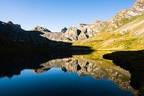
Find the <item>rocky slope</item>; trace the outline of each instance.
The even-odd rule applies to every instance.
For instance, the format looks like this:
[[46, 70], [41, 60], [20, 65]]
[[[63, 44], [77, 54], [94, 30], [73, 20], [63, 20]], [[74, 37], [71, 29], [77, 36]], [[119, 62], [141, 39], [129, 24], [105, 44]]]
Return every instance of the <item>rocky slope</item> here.
[[[144, 14], [144, 1], [142, 0], [137, 0], [133, 6], [131, 8], [122, 10], [112, 18], [107, 21], [100, 21], [98, 20], [91, 24], [79, 24], [79, 25], [75, 27], [65, 28], [61, 30], [63, 31], [59, 32], [55, 32], [51, 33], [43, 30], [42, 31], [43, 32], [45, 32], [44, 37], [48, 38], [52, 40], [61, 41], [72, 42], [74, 41], [87, 39], [92, 37], [98, 34], [98, 33], [105, 32], [111, 32], [115, 30], [120, 29], [118, 31], [122, 33], [125, 31], [134, 29], [131, 27], [128, 28], [129, 25], [125, 26], [125, 25], [129, 22], [131, 22], [131, 19], [137, 18], [136, 17], [141, 15]], [[35, 28], [34, 27], [35, 31], [40, 31], [42, 30], [38, 30], [37, 28]], [[133, 26], [136, 27], [140, 25], [135, 25], [137, 26]], [[123, 28], [119, 29], [120, 27], [121, 27]], [[140, 22], [143, 23], [143, 21]], [[121, 26], [123, 26], [125, 27], [123, 27]]]
[[[11, 21], [7, 23], [0, 21], [0, 42], [1, 44], [0, 48], [3, 49], [40, 49], [38, 48], [43, 49], [52, 49], [57, 48], [57, 49], [68, 46], [72, 45], [70, 43], [58, 42], [50, 40], [49, 39], [44, 37], [43, 34], [45, 34], [45, 32], [51, 32], [47, 29], [44, 29], [40, 27], [38, 27], [32, 31], [26, 31], [21, 28], [20, 25], [16, 24], [13, 24]], [[38, 31], [35, 31], [36, 30]]]
[[60, 32], [52, 32], [45, 30], [46, 29], [39, 26], [36, 27], [31, 30], [36, 31], [40, 31], [44, 33], [44, 34], [43, 36], [51, 40], [58, 41], [73, 42], [73, 41], [82, 40], [95, 36], [102, 28], [102, 26], [103, 26], [107, 23], [104, 21], [97, 21], [91, 24], [80, 24], [76, 27], [71, 27], [67, 29], [67, 28], [62, 29], [62, 31]]
[[[91, 24], [79, 24], [78, 26], [74, 27], [67, 28], [63, 28], [61, 32], [52, 32], [49, 30], [45, 28], [38, 26], [34, 28], [30, 31], [26, 31], [22, 29], [21, 29], [20, 25], [16, 24], [14, 24], [11, 22], [6, 23], [0, 21], [0, 43], [3, 44], [1, 47], [7, 46], [12, 47], [16, 46], [20, 47], [24, 46], [24, 48], [45, 48], [56, 47], [62, 44], [66, 45], [69, 44], [67, 45], [71, 44], [65, 42], [72, 42], [76, 41], [78, 42], [74, 43], [74, 45], [81, 45], [86, 46], [93, 47], [93, 49], [118, 49], [122, 50], [127, 48], [132, 49], [136, 46], [140, 49], [143, 48], [142, 44], [144, 44], [144, 38], [143, 40], [144, 30], [144, 0], [137, 0], [135, 4], [130, 8], [125, 10], [122, 10], [111, 19], [107, 21], [98, 21], [98, 20]], [[78, 40], [83, 40], [81, 41], [77, 41]]]
[[105, 31], [112, 31], [114, 29], [119, 27], [120, 26], [124, 25], [125, 22], [124, 21], [126, 18], [127, 20], [132, 18], [136, 16], [138, 16], [144, 14], [144, 1], [142, 0], [136, 0], [135, 4], [131, 7], [132, 8], [122, 10], [112, 18], [109, 20], [108, 20], [107, 24], [106, 28], [107, 26], [106, 30], [102, 30]]
[[52, 32], [46, 28], [44, 28], [40, 26], [36, 26], [36, 27], [31, 30], [34, 31], [39, 31], [44, 33], [48, 32]]
[[97, 35], [92, 38], [86, 39], [88, 40], [83, 40], [75, 42], [73, 45], [80, 45], [89, 46], [93, 48], [95, 50], [139, 50], [144, 49], [144, 47], [142, 46], [144, 43], [144, 0], [137, 0], [135, 4], [130, 8], [126, 10], [122, 10], [111, 19], [107, 21], [107, 22], [100, 31]]

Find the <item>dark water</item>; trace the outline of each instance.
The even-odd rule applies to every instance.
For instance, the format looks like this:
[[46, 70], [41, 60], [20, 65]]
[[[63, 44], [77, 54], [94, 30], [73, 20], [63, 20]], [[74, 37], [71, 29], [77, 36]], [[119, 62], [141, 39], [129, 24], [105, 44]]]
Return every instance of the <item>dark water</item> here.
[[8, 78], [4, 78], [0, 80], [0, 96], [133, 96], [131, 92], [123, 90], [122, 90], [111, 81], [107, 79], [96, 80], [90, 76], [86, 76], [82, 77], [79, 76], [75, 73], [71, 73], [67, 72], [65, 73], [60, 70], [61, 69], [56, 68], [52, 68], [52, 69], [41, 74], [38, 74], [38, 75], [34, 73], [30, 70], [23, 70], [19, 76], [14, 76], [10, 79]]
[[[96, 66], [96, 64], [87, 61], [79, 60], [75, 59], [70, 56], [70, 54], [65, 56], [60, 56], [60, 54], [29, 54], [25, 55], [21, 54], [17, 55], [18, 54], [6, 54], [8, 55], [3, 55], [0, 61], [0, 96], [134, 96], [133, 92], [129, 90], [125, 90], [121, 88], [116, 84], [114, 83], [120, 82], [119, 86], [120, 85], [122, 85], [120, 81], [112, 81], [109, 77], [113, 78], [112, 77], [100, 67]], [[114, 78], [120, 79], [116, 76]]]

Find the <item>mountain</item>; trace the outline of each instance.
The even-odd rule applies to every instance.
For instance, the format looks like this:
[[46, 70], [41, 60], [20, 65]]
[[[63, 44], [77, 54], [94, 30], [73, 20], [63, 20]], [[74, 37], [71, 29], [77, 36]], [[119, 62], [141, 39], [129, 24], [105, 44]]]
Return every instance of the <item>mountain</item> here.
[[71, 43], [61, 42], [54, 41], [50, 40], [44, 36], [45, 32], [49, 33], [51, 32], [47, 29], [45, 29], [41, 27], [37, 27], [34, 29], [30, 31], [23, 30], [20, 25], [16, 24], [14, 24], [10, 21], [6, 23], [1, 21], [0, 22], [0, 45], [1, 43], [0, 49], [52, 49], [50, 50], [54, 49], [58, 49], [61, 48], [70, 47]]
[[[122, 34], [126, 33], [126, 31], [131, 30], [133, 30], [134, 27], [141, 25], [141, 23], [144, 21], [139, 22], [140, 20], [134, 25], [130, 27], [127, 27], [133, 24], [129, 23], [139, 18], [139, 16], [144, 14], [144, 1], [142, 0], [137, 0], [133, 6], [131, 8], [122, 10], [112, 18], [107, 21], [103, 21], [97, 20], [93, 23], [91, 24], [79, 24], [79, 25], [75, 27], [63, 28], [61, 32], [50, 32], [46, 30], [42, 30], [38, 29], [35, 27], [35, 31], [40, 31], [45, 33], [44, 36], [45, 37], [51, 40], [57, 41], [72, 42], [79, 40], [84, 40], [89, 38], [94, 37], [94, 36], [104, 32], [111, 32], [111, 33], [115, 31], [116, 32], [120, 32]], [[141, 32], [138, 32], [138, 34], [141, 34]], [[143, 18], [142, 16], [141, 18]]]
[[52, 32], [46, 28], [40, 27], [42, 26], [36, 26], [36, 27], [31, 30], [34, 31], [39, 31], [44, 33], [47, 32]]
[[112, 31], [112, 30], [117, 28], [125, 24], [126, 23], [128, 22], [125, 22], [132, 18], [136, 16], [138, 16], [144, 14], [144, 5], [143, 7], [144, 3], [143, 0], [137, 0], [133, 6], [131, 8], [122, 10], [112, 18], [109, 20], [108, 20], [107, 24], [106, 28], [107, 26], [106, 30], [102, 30], [105, 31]]
[[139, 50], [144, 49], [143, 44], [144, 46], [144, 0], [137, 0], [133, 6], [132, 7], [128, 9], [122, 10], [112, 18], [108, 20], [104, 26], [102, 26], [97, 34], [91, 38], [84, 40], [80, 40], [74, 43], [73, 45], [80, 45], [92, 47], [95, 50]]
[[48, 50], [63, 51], [61, 50], [67, 51], [65, 50], [69, 51], [76, 50], [74, 51], [81, 50], [88, 50], [85, 52], [78, 52], [78, 54], [87, 54], [92, 52], [93, 51], [90, 47], [82, 46], [72, 46], [72, 43], [70, 42], [64, 42], [65, 37], [64, 39], [63, 37], [65, 32], [52, 32], [49, 30], [45, 28], [38, 26], [29, 31], [22, 29], [20, 25], [12, 23], [11, 21], [6, 23], [1, 21], [0, 22], [0, 51], [15, 50], [24, 50], [29, 51], [27, 50], [33, 51], [37, 51], [39, 50], [44, 51]]
[[96, 35], [97, 31], [98, 33], [100, 29], [101, 31], [102, 26], [103, 26], [107, 23], [104, 21], [97, 21], [91, 24], [79, 24], [79, 25], [75, 27], [71, 27], [62, 29], [62, 31], [60, 32], [52, 32], [45, 30], [46, 29], [39, 26], [38, 28], [38, 26], [32, 29], [32, 30], [36, 31], [40, 31], [43, 32], [45, 37], [51, 40], [57, 41], [72, 42], [79, 40], [82, 40], [87, 39]]
[[8, 47], [11, 48], [15, 48], [13, 47], [20, 48], [48, 48], [52, 49], [62, 45], [67, 46], [71, 45], [72, 42], [74, 46], [86, 46], [91, 47], [95, 50], [126, 50], [143, 49], [144, 39], [144, 0], [136, 0], [136, 1], [132, 7], [128, 9], [122, 10], [112, 18], [107, 21], [102, 21], [98, 20], [94, 22], [91, 24], [79, 24], [79, 25], [75, 27], [63, 28], [61, 32], [52, 32], [46, 28], [40, 27], [42, 26], [37, 26], [31, 30], [27, 31], [21, 28], [21, 26], [17, 24], [13, 24], [11, 21], [6, 23], [1, 21], [0, 22], [0, 42], [2, 46], [0, 46], [0, 48]]

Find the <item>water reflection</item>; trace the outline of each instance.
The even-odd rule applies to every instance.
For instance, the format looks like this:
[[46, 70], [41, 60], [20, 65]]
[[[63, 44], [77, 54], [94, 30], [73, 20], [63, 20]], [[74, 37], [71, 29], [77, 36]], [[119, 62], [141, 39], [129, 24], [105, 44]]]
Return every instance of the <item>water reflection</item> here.
[[132, 87], [139, 90], [139, 94], [140, 96], [144, 96], [144, 75], [143, 77], [144, 73], [144, 50], [140, 50], [142, 51], [124, 51], [112, 52], [114, 53], [104, 55], [103, 57], [107, 59], [113, 60], [113, 63], [120, 66], [120, 67], [125, 69], [129, 71], [131, 74], [130, 85], [131, 83]]
[[[41, 64], [50, 61], [48, 60], [53, 60], [59, 58], [73, 57], [71, 56], [74, 55], [90, 54], [93, 50], [90, 50], [88, 46], [87, 48], [86, 47], [82, 47], [81, 49], [83, 48], [84, 50], [84, 48], [88, 49], [89, 50], [83, 51], [77, 51], [71, 52], [73, 51], [57, 52], [48, 52], [44, 51], [40, 52], [10, 52], [12, 51], [5, 53], [0, 51], [0, 77], [6, 77], [4, 76], [11, 77], [14, 75], [19, 75], [22, 70], [25, 69], [38, 69], [42, 67], [42, 65]], [[74, 47], [76, 48], [80, 48], [81, 47]]]
[[[30, 95], [23, 92], [25, 91], [24, 90], [29, 93], [30, 93], [30, 89], [31, 91], [31, 95], [39, 96], [41, 95], [46, 96], [50, 95], [51, 96], [133, 96], [132, 93], [136, 95], [137, 95], [137, 91], [132, 88], [129, 83], [130, 75], [129, 71], [124, 70], [119, 67], [108, 63], [112, 63], [110, 61], [102, 59], [103, 60], [79, 60], [74, 58], [73, 59], [71, 54], [57, 53], [48, 53], [46, 54], [35, 53], [31, 54], [10, 54], [2, 55], [2, 57], [0, 61], [0, 75], [1, 79], [0, 80], [1, 85], [0, 89], [4, 92], [0, 92], [1, 96], [8, 96], [3, 94], [5, 93], [4, 89], [10, 91], [12, 91], [11, 94], [13, 96], [16, 94], [15, 92], [23, 93], [24, 94], [28, 96]], [[28, 70], [24, 71], [22, 71], [26, 69], [28, 69], [32, 71], [37, 74], [39, 75], [37, 76], [33, 74], [29, 71]], [[59, 68], [63, 71], [61, 71], [56, 68]], [[9, 79], [4, 77], [8, 77], [12, 79]], [[11, 88], [15, 86], [17, 87], [15, 88]], [[118, 84], [119, 88], [116, 86]], [[28, 75], [23, 75], [23, 74], [27, 74]], [[110, 82], [113, 81], [114, 83]], [[20, 75], [18, 76], [15, 75]], [[30, 85], [29, 87], [27, 86]], [[46, 95], [43, 94], [48, 94]]]

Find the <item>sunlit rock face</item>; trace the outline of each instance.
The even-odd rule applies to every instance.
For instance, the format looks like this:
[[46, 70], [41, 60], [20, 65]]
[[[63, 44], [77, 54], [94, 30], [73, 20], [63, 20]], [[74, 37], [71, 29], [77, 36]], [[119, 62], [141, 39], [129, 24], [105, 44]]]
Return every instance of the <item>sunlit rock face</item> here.
[[136, 0], [136, 3], [144, 3], [144, 0]]
[[124, 9], [122, 10], [112, 18], [109, 20], [108, 21], [108, 25], [109, 23], [107, 30], [105, 31], [111, 31], [116, 28], [119, 28], [117, 27], [123, 25], [123, 22], [121, 20], [125, 18], [131, 19], [130, 18], [144, 14], [144, 0], [137, 0], [133, 6], [132, 7], [128, 9]]
[[43, 33], [43, 36], [51, 40], [57, 41], [72, 42], [74, 41], [87, 39], [96, 35], [97, 31], [98, 33], [100, 29], [100, 27], [101, 29], [104, 24], [104, 22], [102, 21], [100, 22], [95, 22], [92, 24], [81, 24], [76, 27], [71, 27], [62, 29], [62, 32], [49, 32], [42, 30], [38, 30], [45, 33], [44, 35]]
[[[98, 20], [91, 24], [79, 24], [78, 26], [74, 27], [70, 27], [63, 31], [65, 32], [61, 33], [54, 33], [50, 35], [48, 35], [48, 32], [45, 36], [50, 39], [58, 41], [66, 41], [71, 42], [79, 40], [82, 40], [90, 38], [94, 36], [98, 33], [103, 32], [103, 31], [110, 32], [114, 29], [119, 28], [119, 26], [123, 26], [124, 22], [124, 19], [130, 19], [136, 16], [138, 16], [144, 14], [144, 0], [137, 0], [132, 7], [128, 9], [124, 9], [119, 12], [112, 18], [107, 21], [102, 21]], [[121, 33], [121, 30], [120, 31]]]
[[45, 33], [43, 36], [51, 40], [59, 41], [72, 42], [74, 41], [87, 39], [92, 37], [96, 35], [103, 27], [106, 23], [105, 21], [100, 21], [100, 20], [98, 21], [93, 22], [95, 23], [89, 24], [79, 24], [79, 25], [75, 27], [64, 28], [60, 31], [62, 32], [51, 32], [51, 33], [44, 30], [42, 30], [39, 28], [36, 27], [34, 28]]
[[[105, 21], [95, 21], [94, 23], [90, 24], [80, 24], [76, 27], [72, 27], [67, 30], [65, 34], [66, 34], [67, 38], [68, 36], [72, 41], [75, 40], [73, 41], [80, 40], [81, 40], [93, 37], [94, 36], [99, 32], [106, 23]], [[76, 33], [75, 34], [75, 35], [72, 34]], [[75, 37], [72, 37], [73, 36]]]
[[144, 0], [137, 0], [136, 3], [131, 7], [133, 8], [128, 9], [128, 12], [127, 13], [132, 16], [136, 16], [144, 14]]

